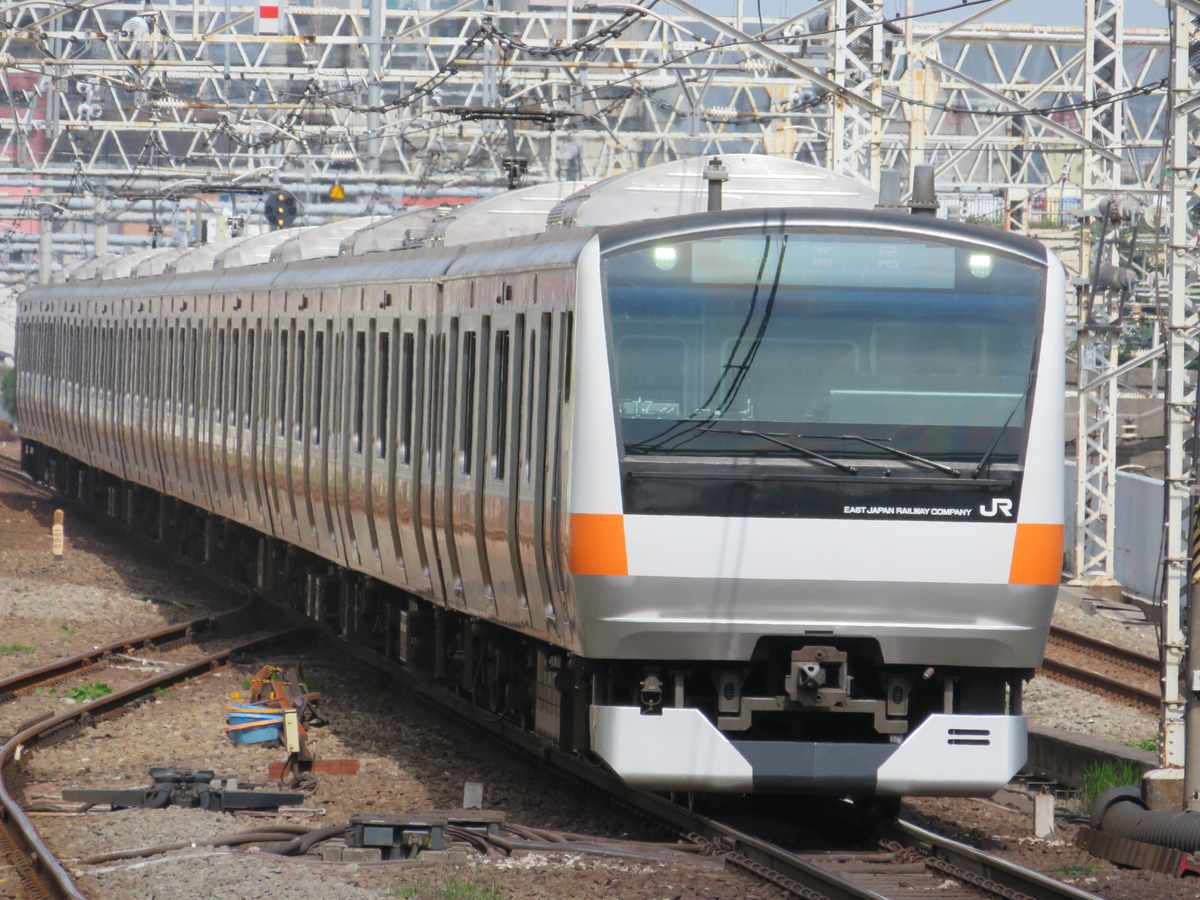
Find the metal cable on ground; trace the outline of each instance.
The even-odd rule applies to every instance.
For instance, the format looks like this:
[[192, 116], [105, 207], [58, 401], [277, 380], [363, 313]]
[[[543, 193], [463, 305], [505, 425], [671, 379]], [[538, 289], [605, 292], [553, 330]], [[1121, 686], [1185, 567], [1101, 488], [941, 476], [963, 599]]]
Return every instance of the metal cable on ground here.
[[[316, 833], [304, 826], [282, 824], [248, 830], [206, 840], [181, 842], [100, 854], [79, 860], [79, 864], [90, 865], [112, 861], [164, 854], [176, 850], [197, 847], [211, 847], [232, 846], [248, 843], [276, 841], [300, 842], [305, 836]], [[341, 830], [349, 830], [350, 826], [336, 826]]]

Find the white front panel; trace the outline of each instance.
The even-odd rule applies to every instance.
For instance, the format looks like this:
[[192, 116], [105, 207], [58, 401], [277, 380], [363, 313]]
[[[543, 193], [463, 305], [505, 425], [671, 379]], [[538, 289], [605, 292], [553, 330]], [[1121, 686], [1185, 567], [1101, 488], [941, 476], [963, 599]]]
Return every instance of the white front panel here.
[[591, 711], [592, 748], [629, 786], [663, 790], [695, 790], [699, 784], [713, 791], [753, 791], [752, 768], [746, 760], [699, 710], [686, 708], [664, 708], [661, 715], [642, 715], [637, 707], [592, 706]]
[[927, 718], [878, 769], [877, 793], [891, 795], [917, 795], [935, 793], [947, 796], [987, 796], [1005, 786], [1026, 762], [1028, 744], [1027, 721], [1024, 716], [992, 715], [937, 715]]
[[715, 517], [625, 516], [629, 574], [698, 578], [784, 579], [946, 583], [1008, 583], [1016, 527], [1015, 523], [892, 521], [785, 519], [732, 519]]

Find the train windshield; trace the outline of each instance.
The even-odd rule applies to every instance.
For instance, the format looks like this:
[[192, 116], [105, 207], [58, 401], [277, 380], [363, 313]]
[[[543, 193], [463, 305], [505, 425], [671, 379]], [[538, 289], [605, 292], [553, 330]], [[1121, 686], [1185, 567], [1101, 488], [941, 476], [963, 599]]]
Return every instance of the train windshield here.
[[988, 246], [881, 232], [740, 233], [704, 239], [654, 242], [612, 252], [604, 267], [615, 374], [616, 401], [626, 455], [807, 456], [886, 458], [901, 451], [936, 460], [1015, 462], [1022, 452], [1045, 282], [1045, 267]]

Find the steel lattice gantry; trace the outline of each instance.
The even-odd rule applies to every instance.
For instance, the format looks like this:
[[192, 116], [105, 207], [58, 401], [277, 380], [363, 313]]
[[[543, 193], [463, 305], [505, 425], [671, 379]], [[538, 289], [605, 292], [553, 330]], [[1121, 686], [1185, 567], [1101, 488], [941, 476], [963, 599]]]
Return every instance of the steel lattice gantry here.
[[[412, 194], [500, 189], [518, 159], [528, 181], [597, 177], [682, 155], [755, 151], [797, 157], [873, 181], [881, 167], [930, 161], [967, 216], [980, 203], [1002, 203], [1017, 228], [1029, 198], [1108, 184], [1150, 192], [1161, 166], [1166, 91], [1157, 90], [1096, 112], [1086, 102], [1156, 82], [1166, 74], [1167, 31], [1118, 31], [1111, 51], [1100, 52], [1080, 29], [980, 24], [979, 9], [953, 24], [884, 20], [882, 0], [825, 0], [786, 20], [720, 19], [685, 0], [660, 0], [654, 8], [611, 0], [587, 9], [528, 7], [526, 0], [417, 0], [404, 9], [286, 4], [281, 35], [258, 34], [255, 5], [200, 1], [174, 3], [11, 3], [0, 7], [0, 157], [14, 173], [0, 200], [0, 219], [51, 219], [65, 253], [88, 253], [95, 198], [109, 199], [106, 216], [115, 222], [141, 220], [181, 233], [180, 199], [235, 180], [297, 186], [310, 222], [354, 212], [382, 212]], [[32, 242], [37, 226], [12, 226], [9, 241]], [[343, 185], [347, 202], [327, 204], [327, 189]], [[1100, 10], [1108, 0], [1080, 0]]]

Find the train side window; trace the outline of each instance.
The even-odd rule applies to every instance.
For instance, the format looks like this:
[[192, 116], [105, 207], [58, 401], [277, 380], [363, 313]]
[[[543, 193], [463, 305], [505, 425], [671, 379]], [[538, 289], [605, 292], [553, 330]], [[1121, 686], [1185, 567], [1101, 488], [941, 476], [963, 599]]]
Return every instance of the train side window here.
[[185, 345], [187, 357], [187, 380], [184, 386], [184, 399], [187, 406], [187, 415], [193, 419], [196, 414], [196, 407], [200, 390], [199, 383], [201, 376], [200, 362], [197, 350], [199, 342], [199, 330], [193, 326], [189, 326], [185, 339]]
[[386, 458], [389, 439], [388, 429], [389, 425], [389, 411], [391, 400], [389, 393], [391, 378], [391, 335], [385, 331], [378, 334], [377, 383], [375, 432], [376, 440], [376, 454], [378, 458]]
[[241, 351], [241, 328], [234, 323], [231, 327], [231, 337], [229, 391], [227, 396], [228, 424], [234, 427], [238, 426], [238, 403], [240, 396], [240, 380], [242, 372], [240, 355]]
[[492, 477], [498, 481], [504, 481], [508, 434], [510, 359], [510, 332], [502, 329], [495, 334], [492, 414], [493, 418], [492, 439]]
[[225, 392], [226, 359], [225, 350], [225, 328], [219, 325], [216, 330], [217, 352], [217, 359], [215, 393], [212, 405], [215, 421], [218, 425], [222, 422]]
[[414, 392], [416, 386], [414, 382], [415, 366], [415, 337], [413, 333], [407, 332], [403, 334], [400, 367], [400, 441], [399, 454], [401, 463], [408, 466], [411, 462], [411, 458], [415, 403]]
[[563, 378], [563, 402], [570, 402], [572, 393], [573, 379], [573, 312], [567, 310], [562, 317], [562, 323], [561, 338], [563, 342], [564, 369]]
[[352, 452], [362, 453], [367, 385], [366, 380], [366, 352], [367, 340], [365, 331], [355, 332], [352, 384], [353, 398], [353, 422], [351, 446]]
[[166, 381], [165, 387], [167, 388], [163, 393], [165, 400], [165, 414], [173, 415], [175, 410], [177, 385], [180, 380], [178, 369], [178, 355], [175, 351], [176, 337], [176, 329], [172, 326], [167, 329], [166, 338], [167, 351], [165, 355], [164, 366]]
[[251, 423], [252, 407], [254, 395], [255, 375], [255, 364], [256, 336], [258, 328], [257, 324], [247, 328], [245, 349], [246, 355], [246, 363], [243, 381], [243, 428], [249, 428]]
[[279, 345], [278, 390], [277, 410], [278, 409], [277, 433], [281, 438], [285, 433], [288, 410], [289, 356], [289, 333], [286, 328], [278, 334]]
[[537, 348], [538, 332], [535, 328], [529, 331], [529, 351], [527, 371], [525, 430], [525, 445], [523, 455], [523, 463], [524, 479], [527, 484], [531, 482], [532, 476], [532, 465], [533, 435], [536, 429], [535, 414], [535, 404], [537, 377]]
[[464, 474], [471, 475], [474, 438], [474, 422], [476, 398], [477, 334], [473, 331], [464, 332], [461, 367], [462, 402], [460, 435], [461, 439], [461, 456], [460, 471]]
[[307, 334], [306, 326], [302, 325], [296, 335], [296, 365], [294, 399], [294, 440], [303, 440], [305, 419], [306, 369]]
[[314, 354], [312, 403], [312, 443], [318, 446], [321, 442], [323, 387], [325, 372], [324, 358], [325, 354], [325, 334], [323, 330], [317, 328], [314, 333], [313, 348]]

